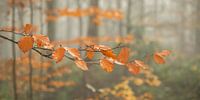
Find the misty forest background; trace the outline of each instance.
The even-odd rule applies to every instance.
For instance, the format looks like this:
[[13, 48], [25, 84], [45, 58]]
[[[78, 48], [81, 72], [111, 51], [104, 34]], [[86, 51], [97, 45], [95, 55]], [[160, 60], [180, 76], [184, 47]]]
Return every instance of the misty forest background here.
[[[151, 77], [149, 78], [142, 74], [137, 75], [133, 75], [123, 68], [117, 66], [115, 70], [111, 73], [106, 73], [96, 65], [91, 65], [88, 71], [84, 72], [74, 66], [76, 65], [66, 59], [60, 63], [57, 64], [49, 59], [43, 58], [44, 62], [47, 62], [48, 69], [43, 72], [42, 75], [47, 75], [51, 72], [59, 68], [68, 68], [59, 70], [58, 72], [63, 73], [58, 77], [52, 77], [43, 83], [47, 85], [49, 81], [60, 82], [66, 82], [65, 85], [59, 85], [51, 84], [46, 88], [53, 88], [46, 91], [43, 91], [39, 89], [33, 89], [33, 100], [97, 100], [101, 99], [114, 100], [193, 100], [199, 100], [200, 96], [200, 23], [200, 0], [32, 0], [33, 15], [31, 20], [30, 4], [28, 0], [15, 0], [15, 27], [22, 29], [26, 23], [31, 23], [37, 27], [38, 33], [42, 33], [48, 36], [51, 41], [55, 41], [59, 43], [67, 43], [63, 46], [78, 47], [81, 42], [74, 43], [75, 39], [79, 41], [81, 37], [99, 37], [98, 44], [106, 44], [112, 47], [117, 45], [117, 41], [114, 37], [133, 37], [133, 39], [127, 43], [132, 51], [133, 58], [145, 59], [145, 54], [165, 49], [170, 49], [172, 53], [164, 65], [158, 65], [150, 61], [148, 63], [151, 70]], [[13, 100], [12, 77], [11, 71], [12, 65], [12, 46], [10, 42], [0, 38], [0, 100]], [[103, 17], [99, 23], [94, 23], [94, 16], [65, 16], [49, 17], [52, 16], [56, 16], [58, 10], [66, 8], [73, 10], [74, 9], [84, 9], [90, 7], [97, 7], [103, 11], [118, 11], [122, 13], [123, 18], [119, 20], [104, 18]], [[12, 0], [1, 0], [0, 5], [0, 27], [7, 27], [12, 26]], [[29, 89], [27, 88], [29, 84], [23, 79], [17, 77], [18, 91], [18, 96], [19, 100], [29, 100]], [[36, 67], [39, 66], [41, 61], [40, 55], [33, 53], [32, 57]], [[17, 62], [20, 62], [20, 57], [22, 56], [26, 58], [27, 54], [23, 54], [16, 46]], [[28, 72], [27, 64], [18, 63], [16, 67], [17, 70], [24, 66], [24, 70]], [[11, 38], [12, 34], [4, 32], [0, 32], [3, 35]], [[121, 90], [117, 90], [116, 87], [120, 87], [120, 83], [124, 88]], [[38, 73], [37, 67], [33, 71], [33, 75]], [[125, 93], [130, 93], [125, 95], [129, 99], [122, 96]], [[106, 38], [113, 38], [110, 42]], [[18, 71], [17, 74], [22, 72]]]

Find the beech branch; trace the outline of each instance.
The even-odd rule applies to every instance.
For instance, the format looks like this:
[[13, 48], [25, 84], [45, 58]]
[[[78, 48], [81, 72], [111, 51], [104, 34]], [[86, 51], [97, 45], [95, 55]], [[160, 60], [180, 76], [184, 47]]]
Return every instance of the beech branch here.
[[[40, 55], [47, 58], [52, 59], [52, 54], [53, 50], [45, 48], [43, 48], [33, 47], [32, 50], [36, 52]], [[11, 39], [2, 35], [0, 35], [0, 37], [13, 43], [18, 44], [18, 42]], [[42, 52], [38, 49], [50, 51], [52, 52], [49, 54], [43, 54], [43, 52]], [[75, 59], [69, 56], [65, 55], [65, 57], [73, 61], [75, 61]], [[94, 61], [96, 62], [92, 61], [88, 61], [90, 62], [85, 62], [88, 63], [92, 64], [96, 64], [99, 62]]]
[[[37, 47], [33, 47], [32, 50], [36, 52], [40, 55], [47, 58], [52, 59], [53, 59], [52, 56], [52, 54], [54, 50], [46, 48]], [[99, 52], [101, 51], [95, 50], [89, 50], [87, 49], [92, 47], [89, 46], [84, 47], [86, 48], [78, 48], [79, 51], [88, 51], [95, 52]], [[18, 42], [11, 39], [5, 36], [1, 35], [0, 36], [0, 37], [13, 43], [18, 44]], [[89, 64], [99, 64], [99, 61], [100, 59], [96, 60], [84, 61]], [[126, 47], [126, 46], [121, 44], [120, 42], [116, 47], [111, 48], [111, 50], [117, 49], [120, 48]], [[65, 56], [66, 58], [70, 60], [74, 61], [77, 60], [72, 57], [67, 55], [65, 55]], [[0, 31], [7, 32], [13, 32], [11, 31], [5, 31], [0, 29]], [[44, 54], [44, 52], [49, 52], [49, 54]], [[13, 33], [15, 34], [19, 34], [20, 33]], [[20, 34], [23, 35], [21, 32]]]

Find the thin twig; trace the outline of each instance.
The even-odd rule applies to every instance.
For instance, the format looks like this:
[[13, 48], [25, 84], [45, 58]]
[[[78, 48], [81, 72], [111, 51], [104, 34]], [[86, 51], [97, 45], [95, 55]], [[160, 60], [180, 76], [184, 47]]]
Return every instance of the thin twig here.
[[19, 43], [15, 41], [4, 36], [0, 35], [0, 37], [9, 41], [16, 44]]
[[18, 35], [24, 36], [23, 32], [17, 32], [12, 29], [13, 30], [0, 29], [0, 32], [6, 32]]

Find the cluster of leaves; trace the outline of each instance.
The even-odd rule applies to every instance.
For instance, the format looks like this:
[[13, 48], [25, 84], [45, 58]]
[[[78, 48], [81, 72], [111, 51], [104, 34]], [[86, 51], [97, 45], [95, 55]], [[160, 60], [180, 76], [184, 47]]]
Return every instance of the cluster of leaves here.
[[56, 45], [60, 44], [67, 45], [73, 45], [77, 44], [81, 45], [83, 43], [82, 41], [88, 42], [92, 41], [94, 43], [98, 42], [96, 41], [101, 42], [111, 42], [120, 43], [131, 44], [134, 39], [133, 35], [129, 35], [131, 34], [124, 36], [118, 36], [114, 37], [106, 36], [92, 37], [88, 36], [84, 37], [80, 37], [73, 39], [66, 40], [60, 41], [62, 40], [57, 41], [53, 41], [52, 44]]
[[94, 17], [93, 21], [96, 25], [100, 25], [103, 18], [115, 20], [121, 20], [123, 19], [123, 15], [120, 11], [116, 10], [103, 10], [97, 7], [88, 7], [90, 8], [78, 9], [80, 8], [76, 9], [65, 8], [61, 9], [52, 9], [48, 11], [47, 12], [47, 16], [48, 14], [46, 21], [54, 21], [58, 19], [60, 17], [67, 16], [78, 17], [91, 16], [95, 16], [95, 19]]
[[[74, 9], [68, 8], [56, 9], [58, 8], [48, 10], [43, 13], [46, 13], [47, 15], [46, 19], [47, 23], [49, 21], [55, 21], [59, 19], [60, 17], [64, 17], [68, 16], [73, 17], [79, 17], [92, 16], [96, 16], [91, 20], [97, 25], [101, 25], [103, 19], [107, 19], [119, 21], [123, 19], [123, 17], [124, 17], [122, 12], [118, 10], [104, 10], [98, 7], [89, 7], [87, 8], [83, 8], [79, 9], [81, 8]], [[29, 0], [15, 0], [15, 6], [16, 6], [22, 9], [23, 10], [28, 4], [29, 6]], [[8, 4], [8, 6], [13, 6], [13, 4], [12, 0], [7, 0]], [[32, 0], [32, 4], [33, 2], [34, 4], [40, 1], [38, 0]], [[47, 2], [52, 2], [52, 0], [47, 0]]]
[[[15, 5], [23, 9], [28, 5], [29, 5], [29, 0], [15, 0]], [[9, 6], [13, 6], [13, 1], [11, 0], [7, 0], [7, 2]], [[39, 0], [32, 0], [33, 3], [39, 2]]]
[[[57, 68], [52, 69], [52, 63], [48, 60], [43, 60], [43, 62], [41, 65], [40, 58], [35, 55], [32, 55], [33, 73], [34, 73], [32, 79], [33, 79], [32, 83], [33, 87], [33, 90], [39, 92], [52, 92], [56, 91], [57, 88], [69, 87], [70, 86], [75, 86], [76, 84], [74, 81], [70, 80], [57, 80], [67, 74], [68, 76], [72, 72], [67, 65], [58, 66]], [[27, 54], [26, 54], [21, 57], [18, 57], [16, 60], [16, 65], [21, 67], [16, 67], [17, 77], [17, 83], [18, 81], [17, 88], [19, 89], [18, 92], [22, 93], [28, 89], [28, 86], [26, 85], [29, 80], [29, 75], [28, 71], [29, 59]], [[9, 74], [13, 71], [11, 70], [12, 66], [12, 61], [14, 60], [0, 60], [5, 63], [1, 63], [0, 77], [0, 81], [10, 81], [12, 78], [11, 74]], [[56, 81], [55, 78], [58, 78]], [[50, 70], [51, 68], [51, 72]], [[42, 73], [41, 71], [42, 69]]]
[[124, 81], [116, 85], [112, 88], [105, 88], [100, 90], [100, 94], [98, 98], [103, 98], [109, 100], [110, 95], [115, 96], [111, 98], [119, 98], [125, 100], [136, 100], [136, 97], [134, 91], [132, 91], [131, 87], [129, 85], [129, 81], [125, 80], [127, 81]]
[[[85, 51], [86, 51], [86, 55], [88, 59], [92, 60], [95, 53], [95, 52], [99, 52], [104, 56], [98, 60], [100, 60], [100, 61], [95, 63], [100, 63], [101, 68], [107, 72], [112, 72], [114, 68], [114, 64], [117, 64], [122, 66], [126, 66], [130, 72], [134, 74], [138, 74], [139, 73], [141, 69], [145, 69], [148, 67], [147, 66], [143, 61], [139, 60], [135, 60], [129, 61], [129, 48], [125, 47], [123, 47], [118, 55], [117, 55], [113, 52], [113, 48], [110, 47], [105, 45], [98, 45], [94, 43], [90, 42], [85, 43], [85, 48], [78, 49], [78, 48], [63, 47], [62, 45], [56, 48], [50, 41], [48, 37], [41, 34], [31, 34], [32, 32], [32, 25], [28, 24], [26, 24], [26, 25], [24, 28], [24, 36], [20, 38], [20, 39], [18, 42], [18, 47], [25, 53], [31, 50], [31, 49], [38, 50], [36, 49], [41, 49], [50, 51], [50, 53], [48, 54], [43, 54], [39, 52], [42, 55], [46, 57], [54, 59], [56, 62], [57, 63], [61, 61], [64, 57], [66, 57], [74, 61], [77, 66], [81, 69], [84, 70], [88, 70], [87, 63], [81, 57], [80, 50]], [[154, 55], [154, 59], [156, 63], [161, 64], [165, 63], [165, 61], [163, 57], [167, 56], [171, 53], [169, 50], [165, 50], [161, 52], [156, 52]], [[67, 56], [66, 53], [70, 55], [71, 56]]]
[[122, 77], [123, 81], [111, 87], [107, 88], [96, 89], [92, 86], [88, 85], [88, 88], [94, 92], [96, 92], [99, 94], [94, 97], [95, 98], [100, 99], [104, 99], [108, 100], [112, 98], [112, 99], [114, 98], [126, 100], [153, 100], [153, 95], [150, 93], [145, 91], [145, 92], [141, 94], [142, 93], [137, 94], [135, 87], [134, 88], [132, 87], [133, 85], [140, 86], [145, 85], [153, 87], [157, 87], [160, 86], [161, 83], [157, 76], [153, 74], [154, 73], [150, 70], [143, 70], [141, 73], [145, 75], [143, 76], [138, 77], [140, 76]]

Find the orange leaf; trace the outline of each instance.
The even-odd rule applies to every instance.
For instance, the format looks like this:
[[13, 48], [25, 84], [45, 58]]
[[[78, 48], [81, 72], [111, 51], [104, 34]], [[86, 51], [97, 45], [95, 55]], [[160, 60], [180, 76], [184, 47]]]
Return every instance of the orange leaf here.
[[91, 48], [88, 48], [87, 52], [86, 53], [87, 58], [91, 60], [94, 56], [94, 53]]
[[127, 65], [129, 72], [131, 72], [133, 74], [139, 74], [140, 72], [140, 66], [136, 65], [138, 64], [132, 63], [128, 63]]
[[48, 84], [48, 85], [57, 87], [57, 88], [65, 86], [65, 82], [53, 81], [46, 84]]
[[18, 43], [18, 46], [24, 53], [32, 49], [33, 48], [34, 40], [33, 38], [28, 36], [25, 36], [21, 38]]
[[153, 57], [155, 62], [158, 64], [164, 64], [165, 62], [165, 61], [162, 55], [158, 54], [160, 53], [155, 53]]
[[114, 67], [114, 64], [105, 58], [104, 58], [100, 60], [100, 65], [104, 71], [105, 70], [107, 72], [112, 72]]
[[118, 61], [125, 64], [126, 63], [127, 63], [129, 56], [129, 48], [125, 48], [127, 47], [123, 48], [122, 48], [118, 56]]
[[93, 48], [94, 50], [98, 50], [99, 51], [104, 55], [113, 59], [116, 59], [117, 58], [116, 55], [115, 55], [110, 47], [103, 45], [94, 45]]
[[134, 74], [135, 74], [135, 75], [140, 73], [140, 67], [138, 66], [136, 66], [132, 68], [129, 68], [129, 71]]
[[32, 31], [32, 25], [30, 24], [26, 24], [24, 28], [25, 35], [26, 34], [30, 34]]
[[60, 62], [63, 58], [65, 54], [65, 49], [62, 47], [61, 47], [57, 49], [53, 52], [52, 56], [53, 58], [56, 62], [56, 63]]
[[93, 49], [96, 50], [100, 50], [98, 51], [105, 50], [111, 50], [111, 48], [107, 46], [103, 45], [93, 45]]
[[172, 52], [168, 50], [164, 50], [158, 54], [162, 55], [160, 56], [166, 57], [164, 56], [169, 56], [171, 53]]
[[75, 60], [75, 65], [76, 63], [77, 67], [81, 68], [83, 70], [88, 70], [87, 64], [82, 60]]
[[102, 54], [108, 57], [110, 57], [114, 59], [118, 58], [115, 56], [117, 55], [115, 55], [110, 47], [102, 45], [99, 45], [99, 49]]
[[81, 56], [79, 50], [76, 48], [71, 48], [65, 47], [65, 50], [72, 56], [78, 59], [81, 59]]
[[116, 59], [117, 58], [115, 54], [114, 54], [112, 50], [101, 50], [101, 53], [106, 56], [109, 57], [113, 58], [111, 59]]
[[41, 47], [46, 46], [50, 44], [50, 41], [48, 37], [44, 35], [40, 34], [33, 34], [33, 36], [34, 40], [38, 47]]
[[147, 67], [146, 66], [146, 64], [142, 61], [138, 60], [134, 60], [135, 64], [140, 67], [143, 68]]

